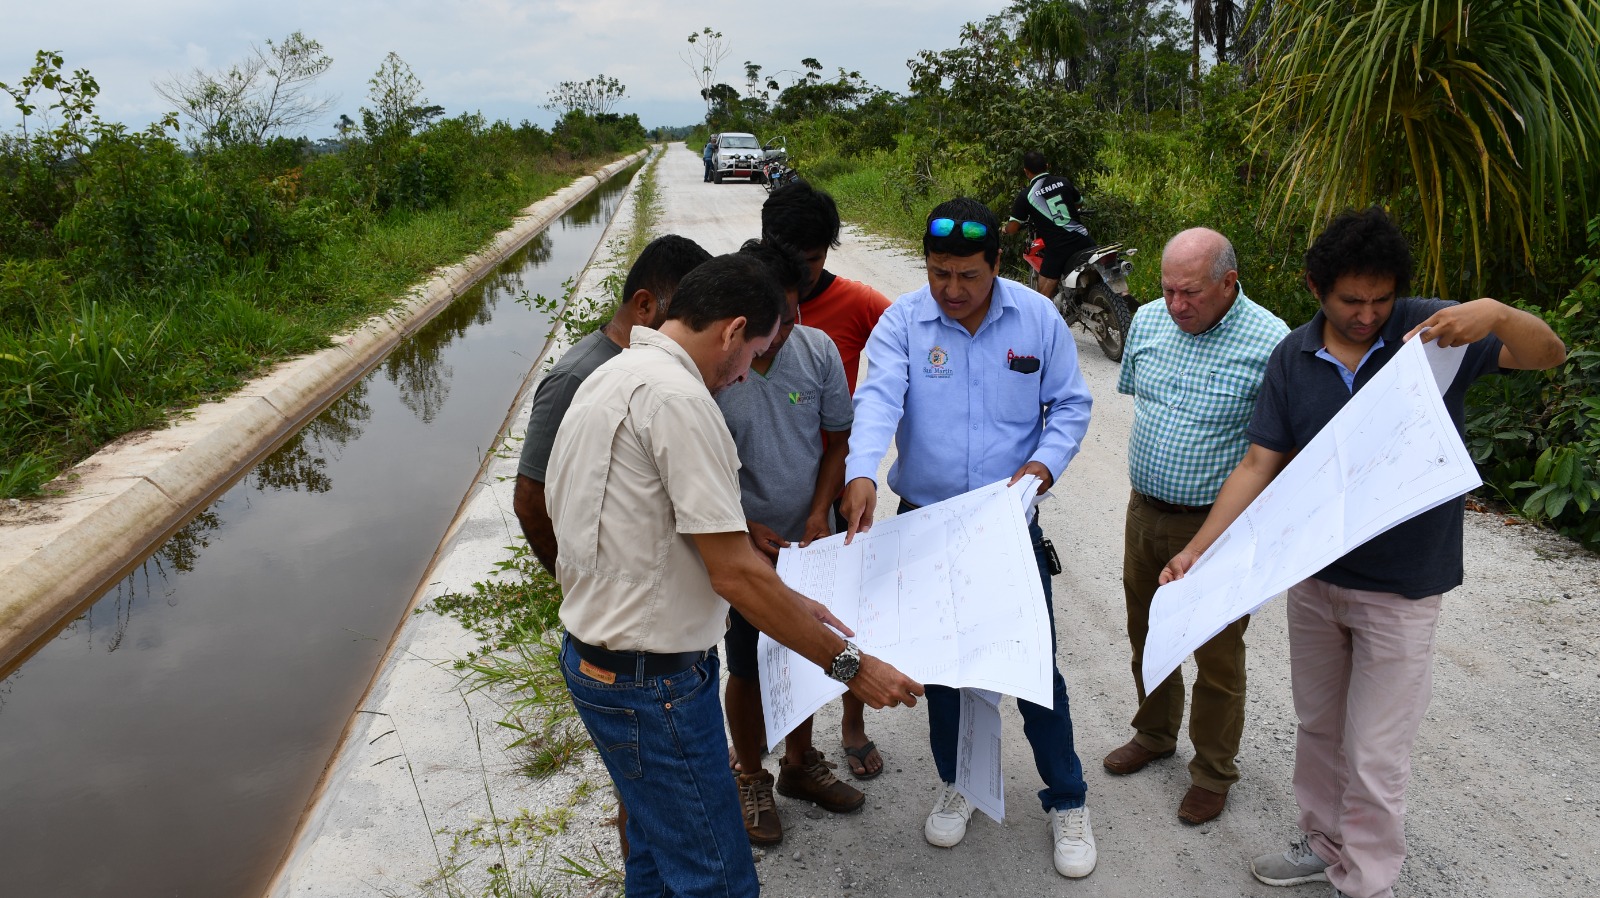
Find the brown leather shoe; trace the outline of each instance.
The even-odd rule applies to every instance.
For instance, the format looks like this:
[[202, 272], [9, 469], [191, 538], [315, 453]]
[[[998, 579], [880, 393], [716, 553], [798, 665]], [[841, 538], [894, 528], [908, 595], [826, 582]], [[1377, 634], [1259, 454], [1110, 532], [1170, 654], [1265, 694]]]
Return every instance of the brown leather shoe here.
[[1227, 797], [1226, 793], [1218, 793], [1196, 785], [1191, 785], [1178, 807], [1178, 816], [1185, 824], [1196, 825], [1213, 820], [1223, 812]]
[[774, 776], [764, 769], [752, 774], [739, 774], [735, 776], [747, 837], [752, 845], [772, 845], [781, 842], [783, 833], [781, 822], [777, 813], [773, 796]]
[[1152, 752], [1134, 739], [1110, 753], [1103, 759], [1103, 766], [1110, 772], [1117, 775], [1130, 775], [1141, 770], [1153, 761], [1170, 757], [1175, 754], [1175, 749], [1164, 752]]
[[822, 753], [814, 748], [805, 752], [802, 763], [790, 765], [786, 760], [780, 761], [780, 772], [777, 782], [777, 791], [784, 796], [814, 803], [826, 810], [836, 813], [852, 812], [862, 807], [866, 798], [863, 792], [841, 781], [832, 773], [833, 763], [826, 761]]

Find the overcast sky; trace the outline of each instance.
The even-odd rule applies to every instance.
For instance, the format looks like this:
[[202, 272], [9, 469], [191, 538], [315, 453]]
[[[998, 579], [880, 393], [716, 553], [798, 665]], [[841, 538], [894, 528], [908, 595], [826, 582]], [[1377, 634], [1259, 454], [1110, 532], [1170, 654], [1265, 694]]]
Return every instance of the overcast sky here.
[[[689, 67], [680, 59], [688, 35], [708, 25], [722, 32], [731, 47], [717, 79], [741, 87], [745, 60], [761, 63], [766, 74], [799, 69], [802, 57], [816, 57], [830, 76], [840, 67], [858, 71], [874, 85], [904, 93], [907, 85], [906, 61], [920, 49], [944, 49], [957, 45], [962, 24], [1002, 10], [1005, 0], [873, 0], [811, 0], [805, 3], [662, 2], [658, 0], [462, 0], [424, 3], [415, 0], [322, 2], [215, 3], [208, 0], [90, 0], [58, 6], [59, 0], [25, 0], [8, 5], [0, 35], [0, 82], [16, 86], [41, 48], [62, 51], [68, 69], [88, 69], [101, 88], [97, 111], [104, 119], [142, 128], [170, 108], [153, 90], [152, 83], [196, 68], [215, 69], [244, 59], [252, 45], [300, 30], [320, 42], [335, 62], [318, 87], [337, 99], [325, 127], [310, 131], [312, 138], [332, 135], [332, 122], [341, 112], [355, 118], [366, 101], [367, 82], [388, 51], [398, 52], [421, 80], [426, 98], [452, 115], [479, 110], [491, 119], [530, 120], [548, 126], [555, 115], [541, 107], [550, 88], [562, 80], [580, 80], [603, 73], [623, 81], [628, 95], [617, 111], [638, 113], [645, 126], [691, 124], [703, 119], [704, 107]], [[9, 98], [0, 95], [0, 125], [9, 130], [21, 121]], [[783, 72], [777, 79], [786, 86], [793, 76]]]

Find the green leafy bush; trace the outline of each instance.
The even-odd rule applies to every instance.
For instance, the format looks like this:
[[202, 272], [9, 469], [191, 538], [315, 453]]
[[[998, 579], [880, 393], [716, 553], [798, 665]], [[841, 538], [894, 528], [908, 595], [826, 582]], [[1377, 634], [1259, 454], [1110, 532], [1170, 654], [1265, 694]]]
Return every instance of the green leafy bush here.
[[1591, 547], [1600, 547], [1600, 514], [1590, 513], [1600, 501], [1600, 318], [1595, 313], [1600, 310], [1600, 216], [1588, 222], [1589, 253], [1578, 261], [1585, 276], [1551, 313], [1545, 316], [1569, 348], [1567, 361], [1551, 372], [1517, 372], [1480, 381], [1469, 394], [1468, 445], [1490, 490], [1531, 519], [1547, 524]]

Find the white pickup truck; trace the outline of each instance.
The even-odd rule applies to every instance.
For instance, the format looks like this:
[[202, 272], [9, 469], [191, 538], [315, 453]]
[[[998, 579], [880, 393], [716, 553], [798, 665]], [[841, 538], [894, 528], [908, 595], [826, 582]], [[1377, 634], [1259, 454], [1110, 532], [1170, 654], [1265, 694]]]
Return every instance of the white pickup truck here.
[[724, 132], [713, 136], [715, 144], [713, 159], [713, 180], [720, 185], [726, 177], [747, 177], [754, 182], [762, 178], [762, 165], [765, 155], [762, 146], [753, 134], [740, 132]]

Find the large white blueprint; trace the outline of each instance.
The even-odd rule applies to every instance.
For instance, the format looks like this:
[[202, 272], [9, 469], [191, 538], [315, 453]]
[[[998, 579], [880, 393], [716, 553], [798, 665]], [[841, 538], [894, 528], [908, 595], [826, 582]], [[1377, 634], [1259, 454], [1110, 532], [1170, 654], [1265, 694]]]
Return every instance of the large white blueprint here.
[[[822, 603], [854, 631], [856, 644], [920, 682], [981, 688], [1051, 707], [1053, 658], [1049, 620], [1025, 516], [1038, 482], [1030, 480], [1009, 489], [1004, 481], [875, 523], [846, 547], [842, 534], [780, 552], [777, 572], [790, 587]], [[846, 690], [817, 666], [762, 634], [757, 650], [768, 744], [773, 746], [803, 720]]]
[[1480, 477], [1440, 397], [1457, 373], [1465, 347], [1444, 350], [1414, 338], [1385, 365], [1285, 468], [1194, 565], [1185, 577], [1158, 589], [1153, 600], [1143, 662], [1144, 682], [1154, 689], [1189, 655], [1223, 628], [1380, 533], [1481, 485]]

